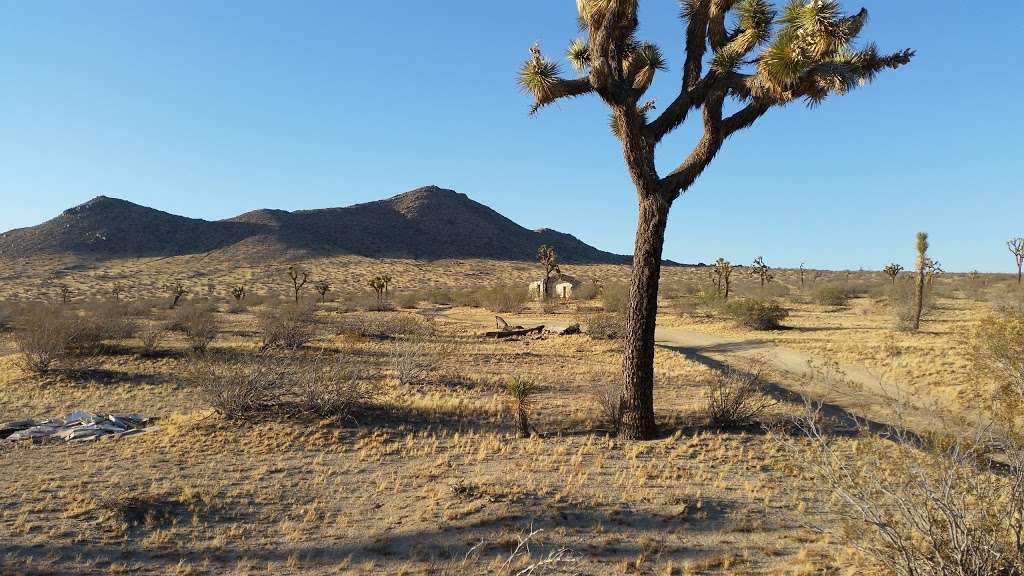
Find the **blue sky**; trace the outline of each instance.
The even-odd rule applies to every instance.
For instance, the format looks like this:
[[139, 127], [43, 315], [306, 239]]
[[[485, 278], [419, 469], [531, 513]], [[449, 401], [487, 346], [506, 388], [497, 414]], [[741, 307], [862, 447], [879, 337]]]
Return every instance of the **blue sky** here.
[[[259, 207], [294, 209], [338, 206], [382, 198], [430, 183], [456, 189], [528, 227], [558, 228], [606, 250], [630, 253], [635, 229], [636, 199], [600, 102], [591, 98], [562, 103], [530, 118], [528, 98], [515, 85], [516, 70], [535, 40], [556, 56], [576, 34], [574, 1], [524, 0], [515, 3], [474, 0], [276, 1], [137, 0], [0, 2], [0, 229], [32, 225], [101, 193], [191, 217], [226, 218]], [[864, 35], [885, 50], [916, 48], [919, 57], [906, 69], [882, 74], [875, 84], [811, 110], [799, 103], [771, 112], [751, 129], [735, 135], [700, 181], [673, 207], [665, 256], [682, 262], [712, 261], [720, 255], [743, 264], [762, 254], [771, 265], [877, 269], [890, 261], [912, 264], [915, 231], [930, 231], [934, 255], [949, 270], [1009, 271], [1014, 264], [1004, 244], [1010, 236], [1024, 236], [1023, 119], [1016, 113], [1024, 84], [1018, 67], [1024, 26], [1002, 3], [941, 0], [932, 2], [866, 0], [843, 3], [849, 11], [866, 5], [872, 16]], [[662, 45], [673, 69], [659, 76], [652, 94], [665, 104], [678, 86], [682, 29], [675, 0], [643, 1], [641, 35]], [[671, 137], [658, 153], [663, 168], [677, 163], [695, 140], [697, 126], [688, 126]]]

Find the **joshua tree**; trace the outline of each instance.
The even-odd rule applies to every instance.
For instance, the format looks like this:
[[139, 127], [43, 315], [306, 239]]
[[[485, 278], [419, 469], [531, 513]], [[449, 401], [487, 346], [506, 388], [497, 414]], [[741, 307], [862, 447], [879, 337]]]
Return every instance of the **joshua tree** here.
[[561, 275], [557, 254], [554, 248], [546, 245], [541, 245], [538, 249], [538, 260], [541, 264], [544, 270], [544, 275], [542, 280], [541, 293], [540, 297], [543, 301], [547, 296], [549, 279], [553, 271]]
[[326, 294], [330, 291], [330, 286], [328, 282], [324, 281], [319, 281], [314, 284], [314, 286], [320, 297], [321, 302], [324, 302], [326, 298]]
[[377, 300], [378, 308], [383, 309], [385, 303], [387, 299], [389, 285], [391, 281], [391, 277], [386, 275], [381, 275], [372, 279], [369, 283], [370, 287], [374, 290]]
[[61, 295], [62, 303], [67, 304], [71, 297], [71, 290], [69, 287], [61, 285], [59, 289]]
[[[853, 45], [868, 18], [865, 9], [852, 16], [843, 16], [836, 0], [791, 1], [778, 21], [772, 4], [766, 0], [685, 0], [682, 13], [686, 21], [685, 57], [679, 94], [652, 120], [655, 102], [643, 99], [658, 71], [667, 70], [667, 63], [657, 45], [637, 40], [639, 0], [577, 0], [580, 29], [586, 36], [571, 43], [567, 57], [580, 75], [575, 79], [562, 78], [559, 63], [544, 57], [538, 44], [531, 49], [531, 57], [520, 67], [520, 85], [533, 95], [532, 113], [561, 99], [596, 93], [611, 110], [611, 129], [621, 143], [625, 162], [638, 196], [639, 210], [623, 360], [622, 431], [624, 438], [645, 439], [656, 436], [653, 394], [654, 335], [664, 235], [672, 203], [693, 185], [731, 135], [753, 124], [770, 109], [800, 99], [818, 105], [831, 94], [843, 94], [872, 79], [879, 71], [907, 64], [913, 56], [911, 49], [884, 56], [872, 44], [860, 50]], [[658, 175], [654, 152], [663, 139], [686, 121], [691, 111], [701, 109], [703, 134], [691, 153], [666, 175]], [[736, 111], [727, 115], [725, 102], [730, 99], [742, 102]], [[728, 27], [731, 11], [737, 16], [735, 28]]]
[[1016, 238], [1010, 240], [1008, 243], [1008, 247], [1010, 251], [1014, 256], [1018, 270], [1018, 284], [1022, 284], [1022, 268], [1024, 268], [1024, 238]]
[[771, 282], [774, 278], [773, 274], [771, 273], [771, 269], [764, 261], [763, 257], [759, 256], [754, 261], [751, 269], [753, 275], [759, 277], [760, 281], [760, 285], [763, 290], [766, 284]]
[[299, 302], [300, 291], [308, 281], [309, 277], [309, 272], [304, 269], [298, 268], [295, 266], [290, 266], [288, 269], [289, 278], [292, 284], [295, 304]]
[[244, 300], [246, 296], [246, 290], [244, 286], [237, 286], [231, 289], [231, 294], [236, 301], [240, 302]]
[[114, 285], [111, 290], [111, 294], [115, 302], [119, 302], [120, 296], [123, 292], [123, 287], [119, 285]]
[[730, 263], [723, 258], [718, 258], [713, 269], [714, 281], [716, 289], [716, 293], [724, 294], [723, 299], [727, 301], [730, 294], [732, 268]]
[[919, 330], [924, 301], [926, 284], [931, 268], [938, 265], [928, 257], [927, 252], [929, 248], [928, 234], [920, 231], [917, 235], [917, 250], [918, 254], [916, 264], [916, 270], [917, 276], [916, 280], [913, 315], [910, 327], [915, 330]]
[[802, 262], [799, 268], [800, 278], [800, 283], [802, 289], [804, 287], [805, 279], [805, 264], [803, 263]]
[[175, 308], [178, 304], [181, 298], [188, 292], [186, 288], [180, 283], [176, 283], [170, 287], [170, 291], [172, 296], [172, 301], [169, 308]]
[[933, 282], [935, 277], [944, 272], [939, 262], [930, 260], [927, 265], [925, 272], [927, 284], [930, 288]]
[[898, 275], [905, 269], [900, 265], [895, 263], [891, 263], [884, 268], [883, 271], [887, 276], [889, 276], [892, 284], [895, 285]]

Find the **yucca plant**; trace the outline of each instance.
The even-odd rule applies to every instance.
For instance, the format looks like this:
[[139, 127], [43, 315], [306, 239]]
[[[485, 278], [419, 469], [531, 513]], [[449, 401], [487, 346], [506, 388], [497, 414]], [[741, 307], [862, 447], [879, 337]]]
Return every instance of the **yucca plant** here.
[[538, 389], [537, 385], [530, 380], [520, 377], [512, 377], [505, 383], [505, 391], [508, 396], [511, 410], [514, 414], [520, 437], [527, 439], [530, 435], [529, 412], [533, 404], [534, 396]]
[[295, 266], [290, 266], [288, 269], [288, 275], [292, 286], [295, 304], [299, 302], [300, 292], [301, 290], [309, 280], [310, 272], [302, 268]]
[[542, 281], [540, 299], [545, 300], [548, 294], [550, 277], [553, 272], [561, 274], [560, 268], [558, 262], [558, 256], [556, 250], [552, 247], [545, 245], [541, 245], [538, 249], [538, 259], [544, 270], [544, 275]]
[[916, 272], [913, 314], [910, 323], [909, 328], [915, 331], [919, 329], [924, 305], [926, 287], [930, 278], [934, 276], [936, 270], [941, 271], [937, 263], [930, 258], [927, 253], [930, 246], [927, 232], [918, 232], [916, 245], [917, 251]]
[[[532, 113], [563, 98], [596, 94], [610, 107], [612, 131], [622, 143], [623, 153], [640, 201], [623, 368], [622, 431], [626, 438], [646, 439], [656, 436], [653, 401], [654, 335], [665, 228], [672, 203], [693, 185], [731, 135], [754, 124], [768, 110], [802, 98], [810, 105], [818, 105], [830, 94], [843, 94], [873, 78], [880, 71], [908, 64], [914, 54], [911, 49], [882, 55], [872, 43], [859, 48], [855, 43], [868, 17], [864, 9], [852, 16], [842, 15], [837, 2], [820, 0], [791, 0], [780, 18], [768, 0], [684, 0], [682, 15], [686, 23], [685, 56], [680, 93], [653, 119], [656, 103], [644, 97], [658, 73], [668, 67], [658, 46], [637, 38], [639, 0], [576, 0], [582, 37], [569, 44], [568, 60], [579, 76], [572, 78], [563, 77], [559, 63], [544, 56], [539, 45], [532, 46], [530, 58], [520, 68], [519, 85], [533, 96]], [[698, 108], [703, 116], [703, 136], [677, 167], [664, 175], [658, 175], [654, 152], [665, 136], [677, 129]], [[728, 115], [725, 111], [726, 99], [741, 101], [740, 109]]]

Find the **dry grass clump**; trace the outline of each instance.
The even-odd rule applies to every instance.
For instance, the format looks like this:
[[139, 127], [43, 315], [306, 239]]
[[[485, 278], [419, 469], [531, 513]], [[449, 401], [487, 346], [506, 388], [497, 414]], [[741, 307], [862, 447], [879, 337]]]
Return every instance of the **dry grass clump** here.
[[[889, 288], [888, 298], [890, 309], [895, 319], [896, 330], [907, 331], [913, 330], [915, 311], [915, 281], [907, 279], [897, 283]], [[925, 287], [921, 319], [927, 318], [934, 310], [935, 295], [933, 287]]]
[[309, 343], [314, 338], [315, 310], [313, 304], [303, 303], [296, 304], [291, 303], [261, 311], [257, 318], [261, 339], [262, 348], [267, 349], [275, 347], [289, 349], [298, 349]]
[[789, 312], [777, 303], [744, 298], [729, 301], [722, 306], [722, 311], [740, 325], [755, 330], [763, 331], [780, 329], [782, 321], [789, 316]]
[[174, 315], [170, 324], [170, 328], [181, 333], [188, 339], [190, 348], [194, 352], [201, 353], [206, 351], [209, 345], [217, 336], [219, 329], [218, 323], [211, 307], [193, 303], [190, 303], [175, 309]]
[[841, 519], [839, 526], [828, 526], [841, 541], [862, 552], [874, 569], [900, 576], [969, 576], [1014, 575], [1024, 573], [1024, 451], [1018, 443], [1010, 442], [996, 465], [990, 459], [989, 439], [984, 434], [952, 436], [941, 442], [920, 443], [908, 430], [894, 426], [884, 439], [874, 438], [858, 441], [855, 455], [848, 450], [848, 445], [824, 432], [819, 415], [813, 411], [801, 424], [813, 444], [807, 463], [811, 471], [837, 497], [831, 511]]
[[254, 420], [279, 417], [303, 417], [332, 418], [348, 416], [353, 408], [367, 398], [367, 392], [354, 370], [340, 358], [321, 355], [311, 358], [292, 358], [262, 354], [239, 362], [219, 365], [208, 362], [197, 367], [193, 377], [210, 406], [220, 415], [230, 420]]
[[744, 428], [757, 424], [767, 411], [779, 404], [779, 401], [766, 393], [763, 377], [759, 368], [755, 367], [749, 371], [741, 371], [729, 368], [715, 374], [705, 383], [703, 412], [707, 425], [718, 428]]

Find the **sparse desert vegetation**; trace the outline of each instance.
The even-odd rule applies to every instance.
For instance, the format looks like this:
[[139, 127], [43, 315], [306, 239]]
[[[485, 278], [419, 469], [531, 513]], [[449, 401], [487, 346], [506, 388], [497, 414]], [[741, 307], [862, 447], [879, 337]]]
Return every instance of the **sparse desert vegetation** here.
[[[45, 274], [3, 284], [1, 297], [12, 320], [3, 340], [0, 421], [65, 413], [75, 409], [141, 413], [156, 420], [146, 434], [85, 444], [1, 444], [5, 572], [255, 573], [260, 571], [364, 574], [513, 573], [547, 560], [552, 574], [661, 574], [932, 573], [935, 554], [954, 555], [956, 542], [920, 539], [951, 525], [976, 569], [942, 573], [981, 574], [995, 565], [1010, 574], [1021, 565], [1013, 523], [1000, 523], [1019, 503], [1017, 446], [1021, 292], [1013, 276], [946, 274], [925, 283], [925, 304], [919, 331], [901, 331], [894, 309], [914, 306], [917, 283], [876, 272], [824, 272], [800, 289], [801, 271], [774, 269], [771, 293], [761, 289], [759, 275], [733, 276], [726, 302], [721, 279], [704, 267], [666, 267], [656, 357], [659, 439], [636, 443], [618, 437], [622, 311], [628, 266], [561, 264], [576, 277], [601, 279], [598, 295], [548, 305], [526, 296], [535, 263], [365, 261], [352, 257], [303, 261], [311, 276], [336, 287], [327, 301], [311, 292], [296, 305], [294, 286], [280, 266], [240, 268], [206, 258], [196, 283], [226, 287], [211, 296], [190, 285], [171, 311], [163, 289], [192, 265], [194, 257], [174, 257], [143, 267], [140, 260], [109, 261], [63, 279], [77, 290], [68, 305], [54, 289], [48, 303], [23, 299], [47, 282]], [[494, 322], [494, 296], [517, 288], [522, 297], [502, 314], [509, 325], [546, 325], [548, 332], [501, 340], [480, 337]], [[418, 308], [390, 311], [362, 287], [385, 274], [417, 294]], [[478, 285], [450, 284], [464, 265], [481, 274]], [[110, 284], [132, 276], [132, 292], [112, 300]], [[940, 482], [951, 482], [954, 501], [931, 500]], [[898, 442], [870, 422], [899, 426]], [[900, 553], [918, 572], [892, 568]], [[246, 307], [238, 309], [235, 286], [246, 286]], [[909, 402], [895, 414], [888, 393]], [[811, 419], [804, 401], [822, 403]], [[969, 433], [989, 423], [984, 441]], [[557, 334], [576, 323], [583, 334]], [[956, 508], [961, 496], [979, 504]], [[405, 280], [415, 268], [419, 285]]]
[[[578, 0], [572, 3], [277, 2], [89, 3], [53, 0], [5, 5], [0, 36], [4, 61], [0, 189], [8, 190], [0, 233], [0, 575], [731, 576], [1024, 576], [1024, 241], [1020, 234], [1018, 75], [1011, 72], [1020, 22], [990, 2], [925, 9], [883, 2], [882, 26], [868, 30], [868, 11], [833, 0]], [[471, 187], [529, 228], [458, 191], [431, 185], [374, 201], [381, 189], [427, 175]], [[93, 189], [131, 194], [132, 201], [96, 195]], [[526, 59], [515, 70], [510, 44]], [[549, 51], [559, 33], [569, 48]], [[57, 215], [34, 226], [41, 209]]]

